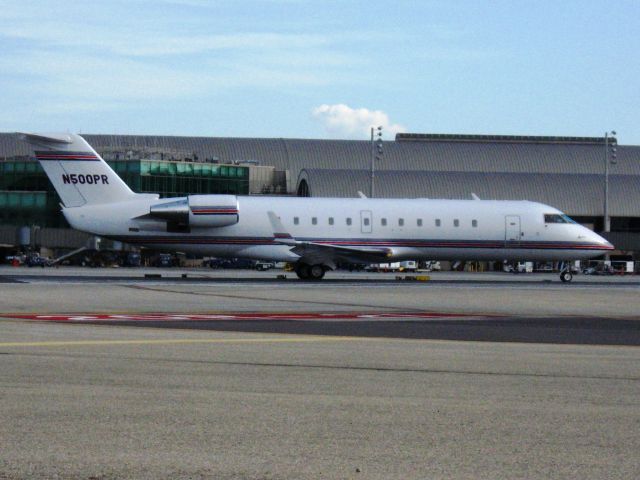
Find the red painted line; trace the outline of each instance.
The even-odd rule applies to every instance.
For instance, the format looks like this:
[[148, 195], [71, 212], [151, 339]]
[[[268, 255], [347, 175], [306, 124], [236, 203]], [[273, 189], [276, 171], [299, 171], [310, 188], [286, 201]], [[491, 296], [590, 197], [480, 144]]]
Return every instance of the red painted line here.
[[80, 323], [103, 322], [127, 322], [134, 321], [147, 322], [178, 321], [245, 321], [249, 320], [282, 321], [350, 320], [355, 321], [366, 321], [390, 319], [423, 319], [465, 317], [486, 317], [486, 315], [459, 313], [425, 312], [335, 312], [325, 313], [317, 312], [295, 313], [236, 313], [202, 314], [156, 313], [126, 314], [53, 314], [49, 315], [35, 314], [29, 314], [7, 315], [7, 317], [38, 321], [57, 322], [76, 322]]

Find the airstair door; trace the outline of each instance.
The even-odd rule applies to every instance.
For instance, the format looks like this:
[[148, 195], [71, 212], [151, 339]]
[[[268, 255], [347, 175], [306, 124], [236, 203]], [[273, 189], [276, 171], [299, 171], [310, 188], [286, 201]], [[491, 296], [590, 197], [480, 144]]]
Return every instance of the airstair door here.
[[511, 215], [513, 216], [505, 216], [505, 240], [507, 245], [511, 245], [515, 242], [521, 242], [521, 229], [520, 216]]

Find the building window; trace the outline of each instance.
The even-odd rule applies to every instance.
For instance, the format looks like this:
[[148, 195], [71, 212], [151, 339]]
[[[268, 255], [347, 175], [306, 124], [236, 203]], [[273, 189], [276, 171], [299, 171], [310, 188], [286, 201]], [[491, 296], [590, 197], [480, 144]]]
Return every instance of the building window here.
[[398, 221], [398, 225], [400, 226], [404, 226], [404, 220], [403, 218], [399, 218]]
[[459, 219], [454, 219], [453, 223], [454, 227], [459, 227], [460, 224]]
[[474, 219], [473, 221], [472, 219], [472, 227], [476, 228], [478, 225], [478, 221]]
[[317, 225], [317, 217], [312, 217], [312, 222], [311, 220], [312, 225]]
[[350, 218], [346, 218], [346, 225], [349, 226], [352, 224], [352, 219]]
[[298, 225], [299, 223], [299, 217], [294, 217], [293, 220], [294, 225]]
[[417, 225], [418, 227], [422, 227], [423, 223], [423, 221], [420, 217], [418, 220], [417, 218]]
[[441, 220], [439, 219], [435, 219], [435, 225], [436, 227], [440, 227], [441, 225]]
[[329, 217], [328, 222], [329, 225], [334, 225], [334, 219], [333, 217]]
[[382, 226], [386, 226], [387, 224], [387, 220], [386, 218], [382, 218], [381, 220], [381, 224]]

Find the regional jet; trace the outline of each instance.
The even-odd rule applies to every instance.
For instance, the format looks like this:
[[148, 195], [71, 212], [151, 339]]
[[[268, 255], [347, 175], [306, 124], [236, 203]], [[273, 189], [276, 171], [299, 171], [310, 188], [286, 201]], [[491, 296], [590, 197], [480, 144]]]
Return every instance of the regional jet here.
[[[469, 200], [342, 198], [314, 198], [220, 195], [189, 195], [185, 197], [161, 199], [159, 195], [134, 193], [86, 141], [77, 134], [22, 134], [22, 138], [32, 145], [35, 155], [61, 198], [63, 214], [72, 227], [81, 231], [135, 245], [166, 251], [181, 251], [221, 257], [235, 257], [292, 262], [299, 279], [320, 280], [340, 262], [364, 264], [406, 260], [474, 260], [495, 261], [518, 260], [579, 260], [598, 256], [615, 249], [609, 242], [553, 207], [529, 201]], [[571, 271], [563, 270], [560, 279], [566, 282], [572, 279]]]

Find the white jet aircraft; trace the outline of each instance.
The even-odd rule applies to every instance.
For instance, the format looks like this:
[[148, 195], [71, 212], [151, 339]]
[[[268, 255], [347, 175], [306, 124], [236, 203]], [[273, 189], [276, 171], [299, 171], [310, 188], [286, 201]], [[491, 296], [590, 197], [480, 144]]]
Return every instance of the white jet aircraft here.
[[[571, 260], [591, 258], [615, 249], [609, 242], [553, 207], [528, 201], [402, 199], [267, 197], [261, 196], [203, 195], [160, 199], [158, 194], [138, 194], [133, 192], [81, 136], [73, 134], [23, 134], [62, 200], [62, 212], [71, 226], [78, 230], [140, 246], [208, 255], [295, 262], [297, 275], [302, 279], [319, 280], [339, 262], [372, 263], [406, 260]], [[561, 273], [561, 281], [571, 281], [572, 275], [568, 269]]]

